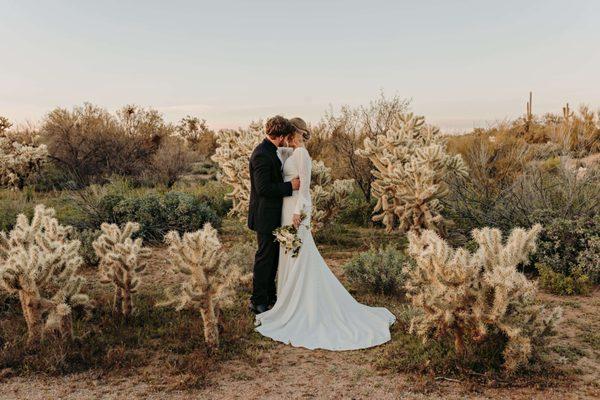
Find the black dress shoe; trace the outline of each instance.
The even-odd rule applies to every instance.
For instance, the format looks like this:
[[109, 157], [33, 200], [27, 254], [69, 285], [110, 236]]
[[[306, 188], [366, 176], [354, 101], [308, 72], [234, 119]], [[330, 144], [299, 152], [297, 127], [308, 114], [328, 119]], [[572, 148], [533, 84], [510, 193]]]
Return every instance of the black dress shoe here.
[[252, 304], [250, 306], [251, 311], [255, 313], [255, 314], [259, 314], [267, 311], [268, 310], [268, 306], [263, 304], [256, 305]]

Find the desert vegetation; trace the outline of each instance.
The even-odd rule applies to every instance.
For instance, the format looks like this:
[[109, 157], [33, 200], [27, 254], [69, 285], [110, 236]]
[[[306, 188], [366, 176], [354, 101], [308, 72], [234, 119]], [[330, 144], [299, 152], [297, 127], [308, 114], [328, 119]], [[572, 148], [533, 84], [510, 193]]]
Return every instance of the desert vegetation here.
[[[398, 317], [391, 343], [364, 352], [329, 355], [332, 365], [369, 365], [381, 386], [407, 376], [421, 380], [424, 392], [447, 390], [446, 383], [481, 391], [523, 388], [525, 399], [549, 386], [582, 396], [597, 394], [600, 374], [599, 320], [600, 248], [600, 115], [585, 106], [574, 112], [568, 104], [556, 114], [536, 116], [528, 106], [522, 118], [460, 135], [446, 135], [411, 111], [409, 101], [383, 95], [365, 106], [331, 111], [312, 126], [313, 138], [308, 145], [313, 159], [313, 228], [321, 250], [333, 270], [361, 302], [388, 307]], [[128, 105], [113, 114], [97, 106], [87, 104], [71, 109], [54, 109], [35, 127], [12, 126], [5, 118], [0, 119], [0, 379], [25, 379], [99, 371], [106, 380], [133, 371], [153, 371], [176, 390], [212, 390], [220, 381], [235, 382], [263, 378], [235, 370], [236, 364], [258, 370], [280, 355], [279, 346], [253, 333], [253, 317], [246, 308], [255, 237], [245, 226], [249, 189], [248, 156], [263, 137], [261, 121], [233, 130], [212, 131], [206, 121], [193, 115], [171, 124], [154, 110]], [[154, 379], [136, 372], [136, 379], [155, 385]], [[336, 379], [336, 370], [318, 370]], [[297, 361], [286, 359], [284, 368], [292, 368]]]

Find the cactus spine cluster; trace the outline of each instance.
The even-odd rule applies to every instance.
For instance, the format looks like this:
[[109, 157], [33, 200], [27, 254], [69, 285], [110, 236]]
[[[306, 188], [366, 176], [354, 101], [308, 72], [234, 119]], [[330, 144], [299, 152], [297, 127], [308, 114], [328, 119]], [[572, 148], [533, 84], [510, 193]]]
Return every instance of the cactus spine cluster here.
[[263, 140], [262, 126], [262, 122], [254, 122], [247, 129], [227, 130], [220, 132], [217, 138], [218, 147], [211, 159], [219, 165], [222, 171], [221, 180], [224, 183], [232, 187], [232, 192], [227, 194], [227, 197], [232, 199], [233, 205], [229, 213], [230, 216], [236, 216], [242, 218], [246, 217], [249, 205], [250, 183], [249, 160], [254, 148]]
[[12, 126], [5, 117], [0, 117], [0, 186], [4, 186], [12, 188], [21, 188], [24, 184], [24, 180], [31, 174], [40, 169], [40, 168], [47, 158], [48, 152], [46, 145], [37, 145], [23, 142], [17, 135], [9, 133], [8, 129]]
[[398, 227], [402, 231], [432, 229], [444, 232], [444, 221], [441, 215], [442, 206], [439, 200], [448, 194], [448, 188], [445, 179], [451, 170], [463, 176], [467, 174], [467, 169], [460, 155], [449, 155], [446, 151], [444, 142], [438, 129], [425, 124], [424, 118], [410, 114], [403, 114], [398, 117], [394, 125], [384, 134], [377, 135], [375, 139], [365, 138], [364, 149], [357, 150], [357, 154], [370, 159], [375, 167], [373, 174], [375, 179], [372, 185], [372, 194], [378, 200], [374, 210], [373, 221], [381, 221], [389, 233]]
[[546, 337], [552, 334], [561, 312], [559, 308], [548, 310], [536, 302], [537, 285], [517, 270], [517, 265], [528, 262], [529, 255], [536, 250], [536, 240], [541, 228], [539, 224], [528, 230], [517, 228], [513, 230], [503, 245], [500, 230], [488, 228], [476, 229], [471, 233], [479, 247], [473, 254], [462, 248], [453, 249], [433, 231], [426, 230], [420, 235], [410, 231], [408, 252], [416, 260], [416, 268], [407, 269], [408, 277], [407, 284], [408, 298], [423, 312], [412, 320], [411, 331], [424, 338], [449, 335], [454, 339], [455, 348], [458, 353], [464, 352], [466, 340], [481, 341], [487, 338], [491, 332], [501, 332], [508, 340], [503, 352], [506, 369], [512, 371], [528, 362], [536, 345], [541, 345]]
[[37, 205], [31, 222], [24, 214], [18, 215], [14, 229], [7, 234], [0, 231], [0, 287], [11, 294], [18, 294], [28, 330], [27, 346], [37, 347], [46, 334], [53, 334], [65, 339], [72, 339], [72, 307], [79, 306], [90, 307], [89, 297], [81, 292], [85, 279], [77, 272], [83, 261], [78, 253], [80, 245], [80, 241], [68, 239], [72, 227], [61, 226], [55, 217], [55, 211], [42, 205]]
[[122, 229], [118, 225], [105, 223], [101, 225], [102, 234], [93, 243], [93, 247], [100, 260], [100, 269], [101, 283], [114, 285], [115, 290], [113, 304], [113, 310], [117, 315], [121, 315], [126, 318], [130, 316], [134, 310], [133, 301], [133, 296], [138, 290], [141, 279], [141, 275], [145, 270], [150, 253], [150, 249], [142, 246], [142, 239], [138, 238], [134, 240], [131, 236], [140, 229], [140, 224], [131, 222], [127, 222]]
[[237, 285], [246, 278], [239, 267], [230, 263], [228, 255], [224, 251], [216, 230], [208, 222], [201, 230], [186, 233], [181, 237], [177, 231], [170, 231], [165, 237], [170, 257], [169, 259], [175, 272], [181, 275], [184, 280], [181, 284], [166, 291], [167, 300], [158, 305], [163, 306], [174, 305], [178, 311], [187, 308], [199, 309], [203, 320], [205, 341], [209, 347], [215, 349], [219, 344], [219, 331], [218, 327], [220, 311], [225, 306], [231, 303]]
[[311, 173], [311, 194], [313, 207], [311, 219], [311, 227], [313, 231], [317, 231], [333, 220], [336, 216], [346, 205], [347, 198], [353, 190], [354, 183], [354, 179], [333, 180], [331, 176], [331, 169], [325, 166], [322, 161], [313, 161]]

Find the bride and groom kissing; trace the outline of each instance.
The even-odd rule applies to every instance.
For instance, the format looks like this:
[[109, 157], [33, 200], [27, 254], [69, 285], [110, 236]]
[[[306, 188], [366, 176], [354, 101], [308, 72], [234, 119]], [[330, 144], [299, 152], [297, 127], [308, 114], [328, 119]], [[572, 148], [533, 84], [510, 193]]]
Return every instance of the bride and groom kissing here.
[[[248, 227], [256, 232], [258, 245], [253, 269], [253, 291], [250, 308], [256, 315], [257, 331], [263, 335], [292, 346], [311, 349], [352, 350], [377, 346], [390, 340], [389, 326], [395, 322], [395, 316], [385, 308], [371, 307], [358, 303], [348, 292], [330, 270], [318, 250], [310, 229], [310, 219], [312, 204], [310, 192], [311, 168], [312, 163], [310, 155], [304, 145], [311, 137], [308, 125], [300, 118], [287, 119], [281, 116], [275, 116], [267, 121], [265, 127], [266, 137], [254, 150], [250, 158], [250, 176], [251, 184], [248, 220]], [[273, 231], [283, 225], [293, 225], [302, 243], [298, 253], [292, 254], [280, 250], [280, 244], [276, 241]]]

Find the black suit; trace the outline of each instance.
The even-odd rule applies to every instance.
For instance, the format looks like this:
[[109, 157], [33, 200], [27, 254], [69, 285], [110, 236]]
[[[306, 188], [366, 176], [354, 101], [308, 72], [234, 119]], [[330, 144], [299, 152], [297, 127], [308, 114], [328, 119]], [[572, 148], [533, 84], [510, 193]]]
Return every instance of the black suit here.
[[276, 295], [275, 276], [276, 276], [279, 254], [279, 244], [275, 242], [273, 230], [281, 225], [281, 216], [283, 197], [292, 195], [293, 190], [290, 182], [284, 182], [281, 168], [282, 164], [277, 154], [277, 147], [266, 138], [254, 150], [250, 159], [250, 171], [251, 187], [249, 203], [248, 227], [257, 232], [258, 248], [255, 258], [253, 280], [253, 289], [252, 302], [256, 305], [266, 305], [275, 301]]

